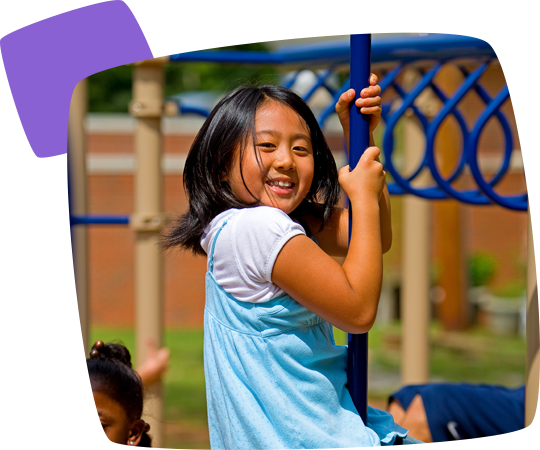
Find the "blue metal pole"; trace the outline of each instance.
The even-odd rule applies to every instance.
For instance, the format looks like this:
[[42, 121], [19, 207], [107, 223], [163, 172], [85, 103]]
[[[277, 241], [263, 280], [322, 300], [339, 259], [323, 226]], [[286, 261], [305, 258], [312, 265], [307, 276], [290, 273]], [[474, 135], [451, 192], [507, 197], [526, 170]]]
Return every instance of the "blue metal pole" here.
[[[367, 334], [349, 334], [348, 361], [348, 388], [354, 403], [363, 421], [367, 425], [367, 386], [368, 338]], [[350, 36], [350, 83], [358, 98], [361, 90], [369, 85], [371, 49], [371, 35], [367, 34]], [[352, 102], [350, 112], [349, 166], [352, 170], [357, 164], [361, 156], [370, 143], [369, 117], [361, 114], [356, 106]], [[349, 207], [349, 241], [352, 228], [353, 210]]]

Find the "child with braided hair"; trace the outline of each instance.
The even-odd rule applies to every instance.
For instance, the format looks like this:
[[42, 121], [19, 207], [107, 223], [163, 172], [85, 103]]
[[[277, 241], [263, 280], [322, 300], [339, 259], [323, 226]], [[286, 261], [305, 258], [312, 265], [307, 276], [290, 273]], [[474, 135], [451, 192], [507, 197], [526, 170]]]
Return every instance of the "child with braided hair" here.
[[131, 357], [129, 350], [121, 344], [109, 343], [105, 344], [101, 341], [96, 341], [90, 352], [90, 358], [86, 360], [93, 394], [98, 414], [106, 436], [114, 443], [136, 446], [151, 447], [151, 439], [148, 433], [150, 427], [141, 417], [143, 409], [143, 382], [140, 375], [132, 368]]

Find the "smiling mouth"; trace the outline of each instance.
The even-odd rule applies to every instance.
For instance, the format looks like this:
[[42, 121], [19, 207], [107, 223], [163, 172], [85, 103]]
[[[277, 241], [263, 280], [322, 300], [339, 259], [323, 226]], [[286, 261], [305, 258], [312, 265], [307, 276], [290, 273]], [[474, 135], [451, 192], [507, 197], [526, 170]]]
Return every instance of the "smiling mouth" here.
[[291, 192], [295, 184], [293, 182], [284, 180], [269, 180], [268, 179], [267, 184], [275, 193], [282, 194], [287, 194]]
[[292, 188], [294, 185], [294, 183], [290, 181], [285, 181], [279, 180], [281, 181], [274, 180], [270, 180], [266, 183], [269, 184], [271, 186], [281, 188]]

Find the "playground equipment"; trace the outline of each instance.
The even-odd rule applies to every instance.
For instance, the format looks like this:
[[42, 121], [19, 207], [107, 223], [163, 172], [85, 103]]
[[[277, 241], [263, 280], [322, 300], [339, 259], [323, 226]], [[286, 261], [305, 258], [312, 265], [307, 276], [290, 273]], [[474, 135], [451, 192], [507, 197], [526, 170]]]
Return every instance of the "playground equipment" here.
[[[394, 102], [383, 105], [384, 132], [382, 142], [385, 168], [392, 178], [388, 184], [391, 195], [405, 195], [402, 308], [403, 331], [402, 344], [402, 384], [428, 382], [428, 284], [427, 203], [418, 199], [455, 199], [466, 204], [481, 205], [497, 204], [516, 211], [528, 211], [527, 194], [505, 195], [497, 192], [496, 187], [509, 170], [513, 148], [511, 129], [501, 109], [509, 94], [506, 86], [493, 96], [481, 85], [481, 77], [497, 60], [492, 48], [484, 41], [460, 36], [442, 35], [383, 37], [371, 39], [369, 35], [356, 35], [347, 40], [288, 47], [272, 52], [204, 51], [180, 54], [134, 64], [134, 98], [130, 105], [130, 112], [137, 119], [136, 144], [137, 165], [134, 214], [130, 216], [90, 216], [72, 209], [71, 225], [104, 224], [128, 224], [136, 229], [136, 314], [137, 358], [144, 358], [145, 341], [150, 336], [160, 346], [162, 297], [161, 268], [157, 238], [165, 222], [161, 201], [161, 147], [160, 124], [162, 115], [176, 109], [181, 114], [208, 115], [208, 111], [198, 105], [163, 100], [163, 64], [193, 61], [231, 63], [276, 64], [298, 69], [284, 84], [292, 88], [303, 70], [311, 70], [316, 76], [315, 84], [303, 95], [308, 103], [319, 89], [325, 90], [332, 98], [317, 116], [322, 127], [333, 112], [334, 105], [341, 92], [351, 86], [357, 91], [366, 86], [369, 75], [369, 48], [383, 92], [393, 90]], [[533, 246], [529, 220], [527, 320], [527, 425], [531, 423], [536, 407], [540, 353], [538, 349], [538, 308]], [[491, 179], [487, 180], [479, 167], [478, 144], [487, 124], [494, 120], [499, 124], [504, 136], [504, 152], [500, 166]], [[444, 171], [439, 167], [435, 153], [435, 142], [448, 116], [457, 122], [463, 143], [462, 150], [452, 170]], [[358, 409], [364, 417], [367, 399], [367, 375], [354, 369], [355, 363], [367, 359], [367, 336], [351, 337], [349, 386]], [[350, 160], [352, 167], [369, 143], [366, 122], [353, 109]], [[450, 61], [462, 74], [461, 84], [450, 96], [435, 82], [435, 77]], [[472, 91], [485, 106], [477, 119], [471, 125], [456, 106]], [[400, 164], [394, 138], [403, 122], [405, 131], [405, 167]], [[340, 86], [334, 83], [335, 75], [351, 62], [351, 77]], [[159, 446], [160, 401], [156, 400], [152, 428]], [[476, 186], [465, 189], [456, 187], [456, 181], [467, 172]], [[81, 325], [85, 319], [84, 295], [77, 277]], [[85, 189], [71, 184], [72, 197]], [[70, 161], [75, 162], [74, 145], [70, 150]], [[74, 242], [75, 252], [85, 246]], [[159, 385], [154, 398], [159, 399]], [[79, 257], [74, 264], [83, 265]], [[85, 178], [71, 175], [72, 180]]]

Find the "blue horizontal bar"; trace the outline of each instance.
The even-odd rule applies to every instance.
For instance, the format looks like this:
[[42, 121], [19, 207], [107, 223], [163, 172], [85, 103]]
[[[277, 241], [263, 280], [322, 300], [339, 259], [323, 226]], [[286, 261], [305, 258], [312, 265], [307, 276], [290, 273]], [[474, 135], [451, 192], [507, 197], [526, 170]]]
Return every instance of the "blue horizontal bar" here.
[[[371, 62], [411, 61], [429, 59], [443, 59], [469, 57], [495, 57], [496, 55], [491, 46], [483, 40], [465, 36], [441, 34], [429, 34], [424, 36], [418, 35], [400, 35], [376, 36], [372, 37]], [[254, 51], [228, 51], [206, 50], [170, 55], [170, 62], [202, 62], [270, 64], [317, 63], [348, 63], [350, 58], [350, 40], [330, 40], [330, 41], [284, 46], [272, 52]]]
[[228, 63], [241, 63], [264, 64], [278, 64], [282, 63], [278, 55], [274, 55], [266, 52], [256, 51], [220, 51], [209, 50], [205, 51], [197, 51], [171, 55], [169, 60], [172, 62], [205, 62]]
[[70, 216], [70, 226], [79, 225], [129, 225], [129, 216], [116, 216], [94, 215], [88, 215], [84, 216]]

